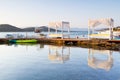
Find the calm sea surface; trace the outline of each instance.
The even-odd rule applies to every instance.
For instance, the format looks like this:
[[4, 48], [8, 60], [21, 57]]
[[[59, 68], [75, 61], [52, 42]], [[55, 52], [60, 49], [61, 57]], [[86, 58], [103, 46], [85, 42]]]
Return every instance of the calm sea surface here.
[[120, 52], [111, 51], [107, 50], [97, 50], [84, 48], [76, 47], [75, 47], [55, 46], [39, 44], [16, 44], [12, 45], [0, 45], [0, 80], [120, 80]]
[[[0, 38], [6, 38], [6, 35], [9, 34], [16, 36], [18, 35], [22, 35], [26, 37], [26, 36], [29, 37], [39, 37], [39, 33], [29, 32], [0, 32]], [[72, 38], [76, 38], [76, 36], [81, 37], [87, 37], [87, 33], [88, 35], [87, 31], [78, 31], [76, 32], [70, 32], [70, 37]], [[42, 32], [40, 33], [48, 35], [48, 32]], [[67, 34], [65, 31], [64, 34]], [[52, 32], [50, 33], [54, 33], [56, 32]], [[60, 33], [59, 31], [58, 33]]]

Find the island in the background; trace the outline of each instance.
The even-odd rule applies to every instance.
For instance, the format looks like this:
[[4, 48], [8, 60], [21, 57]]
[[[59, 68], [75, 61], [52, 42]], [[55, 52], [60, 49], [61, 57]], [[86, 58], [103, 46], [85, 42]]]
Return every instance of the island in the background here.
[[[25, 31], [29, 32], [33, 32], [37, 26], [36, 27], [32, 27], [20, 28], [17, 27], [9, 24], [1, 24], [0, 27], [0, 32], [27, 32]], [[48, 31], [48, 27], [46, 26], [41, 26], [39, 27], [41, 31], [47, 32]], [[55, 31], [55, 29], [51, 28], [50, 27], [50, 31]]]

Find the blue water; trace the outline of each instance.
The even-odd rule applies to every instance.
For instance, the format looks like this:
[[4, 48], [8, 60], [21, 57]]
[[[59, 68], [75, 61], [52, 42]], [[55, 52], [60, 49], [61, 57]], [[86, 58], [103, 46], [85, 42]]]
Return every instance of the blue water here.
[[76, 47], [55, 46], [54, 46], [38, 44], [16, 44], [14, 45], [0, 45], [0, 80], [120, 80], [120, 53], [115, 51], [103, 50], [97, 50], [84, 48]]
[[[25, 38], [26, 36], [32, 38], [36, 37], [34, 38], [39, 37], [39, 33], [29, 32], [0, 32], [0, 38], [6, 38], [6, 35], [9, 34], [16, 36], [19, 35], [23, 35]], [[76, 32], [70, 32], [70, 38], [76, 38], [78, 35], [79, 38], [83, 37], [87, 37], [87, 33], [88, 35], [87, 31], [78, 31]], [[41, 32], [41, 34], [49, 35], [48, 34], [48, 32]], [[65, 32], [64, 32], [64, 34], [69, 34]], [[53, 33], [57, 33], [55, 32], [50, 32]], [[58, 33], [60, 33], [59, 31]]]

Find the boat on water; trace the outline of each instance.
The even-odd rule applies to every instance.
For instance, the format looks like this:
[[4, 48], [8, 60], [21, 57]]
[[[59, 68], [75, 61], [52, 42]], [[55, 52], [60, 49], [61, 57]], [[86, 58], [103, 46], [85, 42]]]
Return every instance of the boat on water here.
[[8, 41], [11, 43], [36, 43], [38, 41], [35, 39], [31, 39], [21, 40], [17, 40], [13, 39]]

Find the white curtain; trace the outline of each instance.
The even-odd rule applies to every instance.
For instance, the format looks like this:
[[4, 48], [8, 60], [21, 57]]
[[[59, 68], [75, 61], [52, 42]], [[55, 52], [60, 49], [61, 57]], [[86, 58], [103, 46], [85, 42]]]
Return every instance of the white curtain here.
[[57, 28], [56, 27], [58, 28], [65, 27], [70, 27], [70, 23], [69, 22], [65, 22], [63, 21], [61, 22], [51, 22], [49, 23], [49, 27]]
[[54, 27], [55, 25], [55, 23], [54, 22], [50, 22], [49, 25], [49, 27]]
[[62, 25], [62, 27], [65, 28], [70, 28], [70, 23], [68, 22], [64, 22], [63, 20]]
[[[114, 26], [114, 20], [112, 18], [98, 19], [97, 20], [90, 20], [88, 21], [88, 25], [89, 27], [88, 27], [88, 39], [90, 39], [90, 36], [89, 36], [90, 35], [90, 27], [92, 27], [92, 29], [94, 29], [94, 27], [97, 27], [98, 25], [100, 25], [100, 24], [104, 24], [104, 25], [109, 26], [109, 31], [110, 31], [110, 37], [109, 37], [109, 40], [112, 40], [113, 39], [113, 33], [112, 31]], [[94, 30], [93, 30], [94, 31]], [[93, 32], [92, 33], [93, 33]]]
[[101, 24], [103, 24], [107, 26], [113, 26], [114, 20], [111, 18], [107, 18], [105, 19], [92, 20], [89, 20], [88, 25], [88, 26], [93, 27], [95, 27]]

